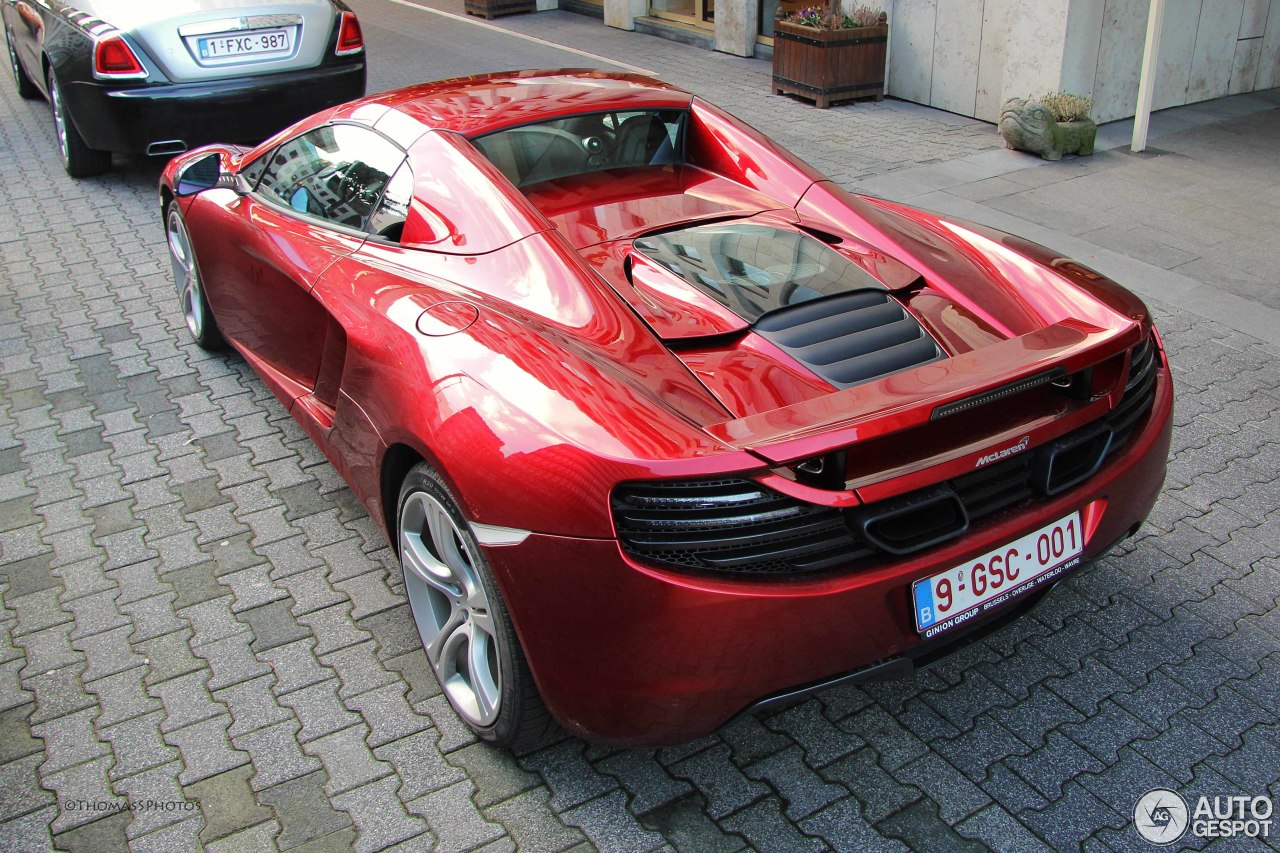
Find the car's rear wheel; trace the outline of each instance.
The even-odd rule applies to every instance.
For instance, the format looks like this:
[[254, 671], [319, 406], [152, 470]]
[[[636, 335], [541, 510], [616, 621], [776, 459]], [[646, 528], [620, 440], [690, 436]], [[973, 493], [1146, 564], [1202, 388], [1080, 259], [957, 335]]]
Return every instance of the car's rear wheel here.
[[166, 234], [174, 280], [186, 324], [196, 344], [206, 350], [214, 351], [223, 348], [225, 344], [204, 292], [202, 280], [189, 233], [177, 202], [170, 202], [165, 212]]
[[14, 37], [10, 28], [6, 27], [5, 31], [7, 52], [12, 76], [18, 93], [23, 99], [32, 99], [37, 97], [40, 93], [38, 88], [28, 75], [22, 66], [16, 52]]
[[70, 176], [78, 178], [95, 176], [109, 171], [111, 167], [111, 153], [89, 148], [72, 121], [53, 70], [49, 69], [47, 79], [57, 138], [65, 170]]
[[398, 507], [398, 545], [408, 598], [425, 652], [444, 693], [457, 714], [481, 738], [501, 746], [517, 749], [534, 744], [549, 728], [550, 718], [539, 696], [503, 600], [479, 546], [439, 474], [424, 462], [411, 469], [401, 488]]

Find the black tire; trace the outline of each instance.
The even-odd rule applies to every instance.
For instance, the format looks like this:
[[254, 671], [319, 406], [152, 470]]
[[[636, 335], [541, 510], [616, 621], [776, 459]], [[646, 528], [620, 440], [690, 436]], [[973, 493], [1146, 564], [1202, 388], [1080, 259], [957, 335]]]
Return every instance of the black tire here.
[[[450, 678], [451, 685], [446, 684], [444, 660], [439, 667], [428, 649], [427, 656], [447, 698], [457, 714], [481, 739], [514, 751], [524, 750], [541, 742], [553, 727], [551, 718], [538, 692], [503, 599], [480, 547], [444, 481], [434, 469], [424, 462], [414, 467], [404, 478], [397, 506], [397, 548], [416, 625], [426, 651], [434, 637], [461, 633], [461, 626], [437, 632], [431, 603], [424, 597], [431, 591], [406, 564], [407, 537], [430, 535], [425, 519], [421, 524], [412, 523], [415, 516], [414, 505], [434, 503], [448, 514], [457, 543], [483, 589], [485, 607], [496, 643], [496, 660], [487, 657], [491, 667], [500, 672], [496, 718], [486, 724], [477, 721], [474, 707], [454, 699], [460, 685], [463, 693], [471, 689], [466, 679], [458, 682], [459, 674]], [[426, 545], [434, 554], [441, 549], [433, 545]], [[472, 648], [468, 641], [466, 658], [470, 659]], [[448, 640], [440, 644], [447, 649]]]
[[66, 172], [73, 178], [90, 177], [108, 172], [111, 167], [111, 153], [89, 148], [76, 127], [66, 106], [54, 72], [50, 67], [47, 78], [49, 97], [55, 120], [55, 133]]
[[170, 255], [172, 274], [187, 327], [195, 343], [201, 348], [208, 351], [222, 350], [226, 345], [206, 296], [198, 263], [185, 221], [176, 202], [170, 201], [162, 210], [166, 233], [166, 240]]
[[6, 44], [11, 73], [18, 93], [23, 99], [33, 99], [41, 95], [39, 90], [19, 61], [14, 44], [14, 39], [11, 28], [5, 27]]

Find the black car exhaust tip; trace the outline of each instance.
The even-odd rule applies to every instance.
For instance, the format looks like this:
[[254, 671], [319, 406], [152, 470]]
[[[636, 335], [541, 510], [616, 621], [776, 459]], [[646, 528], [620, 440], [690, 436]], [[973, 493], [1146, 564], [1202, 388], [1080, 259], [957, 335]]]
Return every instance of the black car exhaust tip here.
[[149, 143], [146, 150], [146, 155], [151, 156], [175, 155], [187, 151], [188, 147], [184, 141], [180, 140], [163, 140]]

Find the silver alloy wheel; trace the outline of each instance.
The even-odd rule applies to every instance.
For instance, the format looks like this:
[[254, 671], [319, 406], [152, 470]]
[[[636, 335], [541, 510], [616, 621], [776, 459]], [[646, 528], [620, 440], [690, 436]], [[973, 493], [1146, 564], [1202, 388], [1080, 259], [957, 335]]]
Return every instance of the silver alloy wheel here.
[[175, 201], [170, 204], [166, 225], [166, 230], [174, 281], [188, 328], [195, 339], [200, 341], [205, 325], [205, 306], [198, 270], [192, 250], [189, 234]]
[[64, 117], [61, 93], [53, 72], [49, 71], [49, 92], [56, 132], [61, 153], [65, 164], [70, 162], [68, 131]]
[[448, 511], [433, 495], [417, 490], [406, 498], [400, 514], [399, 541], [407, 592], [425, 651], [439, 682], [456, 710], [469, 722], [479, 727], [491, 726], [498, 718], [501, 701], [501, 671], [498, 645], [489, 601], [468, 545]]

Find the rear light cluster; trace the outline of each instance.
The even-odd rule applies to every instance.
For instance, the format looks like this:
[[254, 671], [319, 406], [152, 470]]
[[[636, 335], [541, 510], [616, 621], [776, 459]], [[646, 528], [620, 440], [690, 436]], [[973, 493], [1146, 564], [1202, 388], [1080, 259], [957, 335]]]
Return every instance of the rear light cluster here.
[[355, 14], [345, 10], [341, 14], [335, 51], [336, 55], [342, 56], [360, 53], [364, 48], [363, 37], [361, 27]]
[[94, 76], [99, 78], [117, 79], [145, 78], [148, 73], [132, 48], [120, 34], [96, 40], [94, 51]]
[[611, 496], [614, 521], [624, 551], [644, 561], [686, 569], [758, 575], [796, 574], [849, 565], [870, 558], [913, 553], [959, 536], [978, 520], [1074, 488], [1097, 472], [1109, 455], [1125, 444], [1154, 403], [1158, 354], [1149, 336], [1130, 353], [1130, 367], [1121, 401], [1105, 416], [1032, 451], [991, 464], [952, 480], [848, 511], [805, 503], [746, 479], [633, 483], [620, 484]]

